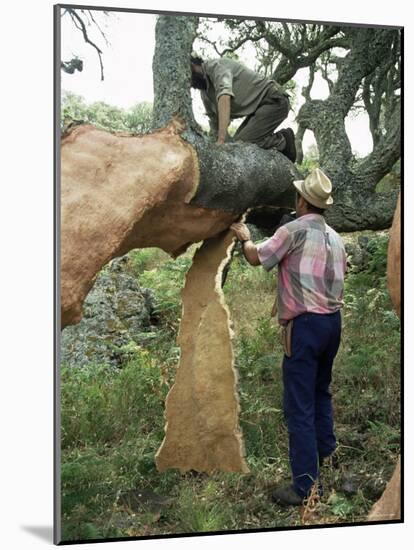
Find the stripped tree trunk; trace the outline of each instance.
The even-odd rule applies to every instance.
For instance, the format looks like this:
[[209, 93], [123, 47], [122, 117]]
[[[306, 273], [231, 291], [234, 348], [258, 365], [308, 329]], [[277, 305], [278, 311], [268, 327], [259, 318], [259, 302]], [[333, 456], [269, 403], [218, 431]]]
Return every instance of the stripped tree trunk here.
[[[390, 295], [395, 309], [400, 317], [401, 297], [401, 236], [400, 213], [400, 198], [399, 196], [390, 235], [388, 252], [387, 271], [387, 279]], [[368, 520], [373, 521], [396, 520], [401, 519], [401, 476], [400, 459], [399, 457], [392, 478], [388, 483], [384, 492], [380, 499], [375, 503], [368, 516]]]

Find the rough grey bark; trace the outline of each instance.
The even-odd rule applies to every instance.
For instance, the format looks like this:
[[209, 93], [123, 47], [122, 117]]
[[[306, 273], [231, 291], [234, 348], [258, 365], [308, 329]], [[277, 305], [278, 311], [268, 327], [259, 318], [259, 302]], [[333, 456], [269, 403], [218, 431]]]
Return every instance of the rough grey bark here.
[[294, 203], [294, 189], [292, 185], [292, 181], [301, 177], [294, 166], [284, 155], [274, 150], [265, 150], [253, 144], [239, 143], [217, 146], [206, 139], [187, 136], [197, 151], [200, 164], [200, 183], [198, 191], [191, 203], [200, 206], [225, 210], [241, 214], [248, 209], [261, 206], [293, 207]]
[[153, 108], [153, 130], [166, 126], [176, 115], [186, 121], [189, 130], [196, 130], [198, 125], [195, 121], [191, 105], [190, 81], [191, 79], [190, 62], [191, 51], [198, 23], [198, 18], [181, 16], [158, 16], [155, 32], [156, 45], [153, 60], [153, 74], [155, 94]]
[[[297, 131], [295, 137], [295, 141], [297, 153], [297, 163], [300, 164], [302, 163], [304, 158], [303, 147], [303, 140], [305, 133], [307, 129], [305, 125], [304, 125], [299, 122]], [[311, 100], [310, 94], [314, 83], [316, 67], [313, 63], [309, 68], [309, 77], [307, 85], [302, 89], [302, 95], [305, 99], [306, 102], [312, 101]]]

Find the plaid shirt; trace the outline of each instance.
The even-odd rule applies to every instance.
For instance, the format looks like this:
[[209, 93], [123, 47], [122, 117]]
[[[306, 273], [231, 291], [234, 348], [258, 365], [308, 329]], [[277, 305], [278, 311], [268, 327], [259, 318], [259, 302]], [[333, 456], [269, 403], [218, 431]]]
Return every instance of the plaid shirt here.
[[280, 324], [285, 324], [290, 320], [305, 312], [324, 313], [332, 313], [343, 307], [343, 297], [344, 277], [346, 269], [346, 254], [341, 237], [330, 227], [326, 224], [324, 218], [317, 214], [307, 214], [279, 228], [271, 238], [257, 246], [259, 260], [266, 270], [270, 270], [278, 264], [278, 315]]

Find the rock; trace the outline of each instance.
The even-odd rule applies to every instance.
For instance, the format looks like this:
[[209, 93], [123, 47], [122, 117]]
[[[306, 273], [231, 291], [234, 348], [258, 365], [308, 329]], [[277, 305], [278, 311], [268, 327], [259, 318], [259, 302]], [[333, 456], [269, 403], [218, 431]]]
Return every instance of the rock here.
[[384, 234], [380, 233], [379, 234], [367, 235], [359, 235], [356, 242], [345, 242], [345, 248], [347, 255], [348, 265], [352, 270], [354, 272], [360, 272], [369, 269], [374, 253], [377, 251], [379, 244], [384, 238]]
[[83, 310], [83, 318], [78, 325], [66, 327], [62, 332], [61, 343], [61, 363], [70, 367], [83, 367], [92, 363], [106, 364], [116, 367], [120, 367], [130, 358], [135, 346], [143, 343], [150, 332], [155, 330], [154, 324], [155, 318], [153, 313], [155, 305], [154, 295], [151, 290], [141, 288], [136, 279], [127, 272], [129, 260], [127, 255], [112, 261], [98, 276], [84, 303]]
[[357, 477], [351, 473], [344, 473], [341, 488], [342, 492], [349, 496], [356, 494], [358, 491], [359, 486], [359, 482]]

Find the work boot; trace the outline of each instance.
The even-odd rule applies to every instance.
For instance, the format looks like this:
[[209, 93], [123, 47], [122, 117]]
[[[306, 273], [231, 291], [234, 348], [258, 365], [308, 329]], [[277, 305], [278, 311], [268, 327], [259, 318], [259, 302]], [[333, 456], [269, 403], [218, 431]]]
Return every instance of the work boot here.
[[293, 130], [290, 128], [280, 130], [284, 137], [286, 142], [285, 148], [281, 151], [293, 164], [296, 160], [296, 155], [295, 136]]
[[303, 504], [303, 497], [297, 494], [291, 485], [283, 486], [276, 489], [271, 493], [271, 498], [272, 502], [279, 504], [283, 506], [297, 506]]

